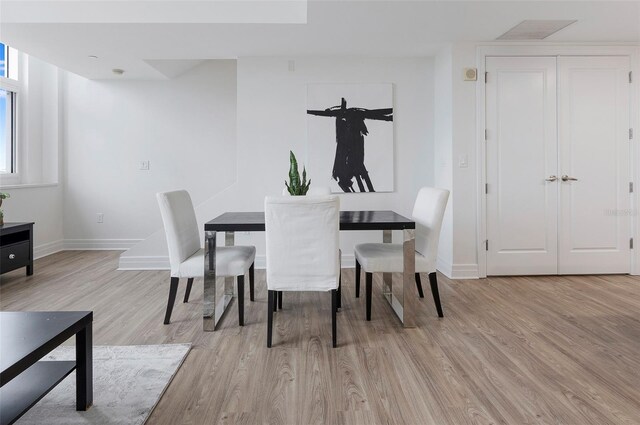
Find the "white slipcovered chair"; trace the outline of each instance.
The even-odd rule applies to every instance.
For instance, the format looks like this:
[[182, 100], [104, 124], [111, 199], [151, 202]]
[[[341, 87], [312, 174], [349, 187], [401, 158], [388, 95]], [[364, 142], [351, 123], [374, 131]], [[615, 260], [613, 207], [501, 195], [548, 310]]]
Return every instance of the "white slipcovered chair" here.
[[[184, 300], [187, 304], [194, 278], [204, 277], [204, 250], [201, 246], [196, 217], [191, 198], [186, 190], [158, 193], [157, 198], [159, 204], [167, 240], [171, 270], [170, 289], [164, 324], [169, 324], [180, 278], [188, 278]], [[244, 276], [249, 270], [250, 290], [250, 299], [254, 301], [254, 270], [255, 246], [231, 246], [229, 247], [217, 247], [216, 254], [216, 275], [222, 277], [237, 277], [238, 295], [239, 325], [244, 325]]]
[[279, 293], [283, 291], [332, 291], [332, 324], [333, 346], [337, 344], [336, 314], [338, 306], [338, 293], [340, 274], [339, 241], [339, 198], [335, 196], [286, 196], [284, 197], [266, 197], [265, 204], [266, 247], [268, 302], [267, 347], [271, 347], [272, 343], [273, 314]]
[[[326, 196], [331, 195], [331, 188], [327, 186], [311, 186], [308, 190], [306, 196]], [[277, 307], [278, 308], [282, 309], [283, 300], [283, 296], [282, 292], [277, 292], [277, 301], [274, 305], [274, 311], [277, 311]], [[341, 309], [341, 281], [340, 283], [338, 293], [338, 308]], [[284, 187], [282, 193], [283, 196], [291, 196], [286, 187]], [[341, 257], [341, 250], [340, 252], [340, 259]]]
[[[436, 266], [439, 238], [449, 194], [448, 190], [424, 187], [419, 192], [414, 205], [412, 216], [416, 223], [415, 246], [415, 278], [419, 296], [424, 297], [420, 279], [420, 273], [428, 273], [433, 297], [439, 317], [443, 317], [437, 282]], [[359, 297], [361, 267], [366, 272], [366, 319], [371, 320], [372, 273], [391, 273], [403, 271], [403, 248], [402, 244], [378, 243], [357, 244], [355, 248], [356, 268], [356, 297]]]

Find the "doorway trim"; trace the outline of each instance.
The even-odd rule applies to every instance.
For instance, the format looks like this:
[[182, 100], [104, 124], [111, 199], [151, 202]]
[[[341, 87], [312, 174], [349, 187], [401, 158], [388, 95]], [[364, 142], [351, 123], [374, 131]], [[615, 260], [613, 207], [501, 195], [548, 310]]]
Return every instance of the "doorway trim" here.
[[630, 124], [635, 134], [630, 143], [630, 174], [635, 188], [631, 200], [632, 217], [631, 222], [631, 235], [634, 239], [636, 248], [631, 250], [630, 267], [630, 275], [640, 275], [640, 194], [640, 149], [638, 145], [640, 141], [640, 46], [631, 44], [627, 45], [572, 45], [560, 44], [534, 45], [525, 43], [521, 44], [478, 45], [476, 49], [476, 61], [478, 72], [478, 84], [476, 84], [476, 180], [477, 205], [476, 226], [477, 231], [476, 242], [478, 265], [478, 277], [483, 278], [487, 277], [487, 255], [485, 242], [487, 238], [487, 216], [485, 191], [486, 177], [486, 149], [485, 140], [486, 106], [486, 87], [485, 82], [486, 58], [496, 56], [523, 57], [546, 56], [552, 57], [565, 56], [628, 56], [630, 60], [630, 68], [633, 74], [633, 79], [630, 85]]

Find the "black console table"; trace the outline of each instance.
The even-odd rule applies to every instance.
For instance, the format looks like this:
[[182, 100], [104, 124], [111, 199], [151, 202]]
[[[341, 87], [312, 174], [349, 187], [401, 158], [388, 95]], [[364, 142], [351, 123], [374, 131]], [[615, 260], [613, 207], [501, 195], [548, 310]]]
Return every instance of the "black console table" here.
[[[75, 369], [76, 371], [76, 410], [86, 410], [93, 403], [92, 329], [93, 313], [89, 311], [70, 312], [0, 312], [0, 425], [12, 424]], [[38, 361], [43, 357], [74, 335], [76, 339], [76, 361]]]
[[26, 267], [26, 274], [29, 276], [33, 274], [33, 222], [27, 223], [6, 223], [0, 227], [0, 274], [2, 274], [22, 267]]

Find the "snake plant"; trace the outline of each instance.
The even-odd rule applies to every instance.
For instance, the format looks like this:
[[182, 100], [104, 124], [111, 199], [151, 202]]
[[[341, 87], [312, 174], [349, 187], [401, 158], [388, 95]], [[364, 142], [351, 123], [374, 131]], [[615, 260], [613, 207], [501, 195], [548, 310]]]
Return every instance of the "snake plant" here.
[[301, 196], [306, 195], [310, 185], [311, 179], [307, 182], [306, 177], [306, 168], [303, 166], [302, 180], [301, 182], [300, 177], [297, 160], [293, 152], [290, 150], [290, 159], [289, 180], [288, 184], [285, 180], [285, 184], [290, 195], [295, 196]]

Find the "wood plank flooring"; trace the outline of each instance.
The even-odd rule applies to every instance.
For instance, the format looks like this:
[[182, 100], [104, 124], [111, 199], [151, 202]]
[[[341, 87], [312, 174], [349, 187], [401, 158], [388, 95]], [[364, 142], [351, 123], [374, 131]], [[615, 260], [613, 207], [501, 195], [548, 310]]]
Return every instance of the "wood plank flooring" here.
[[[176, 302], [171, 325], [162, 325], [169, 285], [167, 271], [116, 271], [119, 252], [62, 252], [36, 261], [34, 276], [27, 278], [21, 270], [1, 276], [0, 310], [94, 310], [94, 345], [119, 345], [191, 342], [194, 347], [149, 419], [148, 424], [572, 424], [640, 424], [640, 278], [629, 276], [587, 276], [517, 277], [451, 281], [439, 275], [445, 318], [438, 319], [429, 293], [420, 301], [416, 329], [403, 329], [381, 295], [381, 278], [375, 277], [372, 322], [365, 322], [364, 297], [354, 298], [354, 269], [343, 269], [343, 307], [338, 316], [338, 349], [331, 349], [330, 295], [313, 293], [284, 295], [284, 309], [274, 315], [274, 348], [266, 349], [266, 290], [263, 271], [256, 270], [256, 302], [245, 301], [245, 327], [237, 326], [237, 307], [234, 302], [216, 333], [202, 332], [202, 281], [195, 281], [190, 303]], [[181, 283], [178, 300], [182, 298], [187, 281]]]

